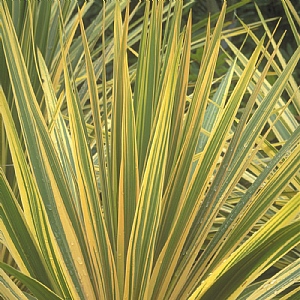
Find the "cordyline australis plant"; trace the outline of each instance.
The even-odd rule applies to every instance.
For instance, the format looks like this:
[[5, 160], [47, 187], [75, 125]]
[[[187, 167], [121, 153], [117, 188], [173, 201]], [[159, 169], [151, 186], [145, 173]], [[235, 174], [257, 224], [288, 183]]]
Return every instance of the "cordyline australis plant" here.
[[[299, 281], [300, 129], [291, 111], [299, 110], [299, 93], [292, 73], [299, 60], [300, 48], [296, 50], [287, 64], [282, 57], [278, 45], [261, 15], [266, 35], [259, 41], [250, 28], [242, 24], [257, 46], [249, 59], [229, 41], [225, 40], [232, 54], [227, 54], [228, 71], [220, 81], [214, 78], [219, 53], [226, 7], [225, 3], [214, 28], [208, 26], [199, 74], [192, 93], [188, 93], [192, 26], [190, 17], [183, 30], [181, 26], [182, 1], [175, 1], [164, 7], [163, 1], [146, 2], [141, 31], [130, 28], [131, 16], [123, 1], [108, 2], [104, 7], [93, 26], [85, 30], [82, 17], [90, 4], [85, 4], [72, 18], [73, 2], [31, 1], [24, 10], [23, 23], [18, 23], [16, 2], [0, 1], [1, 63], [4, 69], [1, 79], [0, 98], [1, 130], [0, 206], [1, 246], [0, 295], [5, 299], [273, 299], [279, 294], [281, 299], [300, 299], [300, 287], [295, 282]], [[299, 20], [288, 0], [283, 5], [297, 41], [299, 36], [292, 18]], [[136, 39], [140, 41], [136, 64], [128, 64], [127, 52]], [[107, 37], [104, 31], [113, 23], [114, 37]], [[271, 84], [266, 77], [271, 71], [276, 80]], [[284, 91], [289, 100], [284, 102], [281, 96]], [[79, 26], [79, 38], [73, 38]], [[102, 35], [101, 46], [95, 42]], [[274, 135], [276, 143], [266, 137]], [[112, 67], [112, 77], [106, 70]]]

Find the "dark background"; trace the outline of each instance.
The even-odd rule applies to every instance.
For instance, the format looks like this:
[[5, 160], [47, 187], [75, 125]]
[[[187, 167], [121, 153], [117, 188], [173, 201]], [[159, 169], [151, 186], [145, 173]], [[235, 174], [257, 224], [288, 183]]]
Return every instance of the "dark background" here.
[[[281, 0], [258, 0], [256, 3], [260, 9], [265, 19], [277, 18], [277, 20], [268, 23], [270, 30], [274, 29], [279, 18], [281, 18], [280, 25], [275, 34], [275, 40], [278, 41], [282, 34], [287, 30], [284, 40], [281, 47], [281, 51], [287, 60], [294, 51], [297, 46], [288, 22], [282, 5]], [[184, 4], [186, 4], [183, 14], [183, 24], [185, 24], [190, 10], [192, 8], [192, 15], [193, 25], [201, 21], [207, 17], [209, 13], [213, 14], [218, 12], [222, 6], [223, 0], [197, 0], [193, 1], [189, 0], [184, 0]], [[226, 21], [231, 21], [235, 19], [235, 13], [246, 25], [260, 20], [255, 7], [254, 1], [251, 1], [239, 8], [234, 12], [227, 13]], [[86, 27], [91, 23], [97, 14], [101, 11], [103, 3], [102, 1], [95, 1], [95, 2], [84, 18], [84, 22]], [[300, 13], [300, 0], [290, 0], [299, 15]], [[242, 44], [245, 36], [238, 36], [233, 39], [234, 43], [238, 45]], [[254, 46], [251, 42], [246, 45], [250, 49], [244, 48], [244, 54], [251, 53]], [[146, 1], [131, 0], [130, 5], [131, 8], [135, 7], [137, 3], [142, 3]], [[239, 0], [227, 0], [228, 7], [239, 2]], [[263, 34], [263, 30], [259, 30], [255, 32], [258, 37]], [[136, 15], [137, 18], [143, 15], [143, 10], [141, 9]], [[80, 0], [78, 2], [80, 6], [85, 0]], [[237, 21], [235, 26], [239, 26]]]

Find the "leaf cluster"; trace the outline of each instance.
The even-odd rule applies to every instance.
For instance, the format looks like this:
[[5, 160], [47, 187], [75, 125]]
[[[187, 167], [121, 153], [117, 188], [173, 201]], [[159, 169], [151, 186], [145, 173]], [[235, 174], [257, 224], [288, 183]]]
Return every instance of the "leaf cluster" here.
[[[236, 30], [224, 30], [226, 1], [219, 14], [193, 26], [190, 14], [186, 24], [182, 25], [183, 1], [145, 1], [143, 16], [133, 19], [136, 9], [130, 10], [127, 1], [108, 1], [87, 29], [82, 19], [92, 6], [91, 1], [78, 8], [73, 1], [0, 1], [0, 60], [3, 71], [0, 75], [0, 138], [1, 142], [0, 171], [0, 294], [3, 299], [272, 299], [298, 299], [300, 294], [299, 279], [300, 243], [300, 185], [299, 176], [300, 154], [300, 128], [294, 114], [300, 111], [298, 84], [292, 74], [300, 58], [299, 35], [299, 17], [289, 0], [281, 0], [298, 47], [287, 62], [279, 49], [283, 38], [275, 39], [258, 7], [259, 23], [247, 25], [243, 21]], [[256, 45], [249, 57], [229, 39], [233, 36], [246, 32]], [[198, 60], [200, 72], [190, 80], [191, 59]], [[254, 29], [258, 26], [264, 30], [264, 36], [258, 38]], [[216, 71], [219, 63], [226, 66], [221, 74]], [[129, 63], [129, 52], [136, 58]], [[191, 50], [201, 48], [194, 56]], [[199, 29], [206, 25], [206, 34]]]

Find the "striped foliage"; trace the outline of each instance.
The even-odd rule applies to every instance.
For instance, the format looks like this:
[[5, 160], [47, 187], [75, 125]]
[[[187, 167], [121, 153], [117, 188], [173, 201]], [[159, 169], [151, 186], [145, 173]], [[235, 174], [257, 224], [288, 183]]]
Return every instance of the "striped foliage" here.
[[[76, 9], [76, 1], [4, 1], [0, 0], [0, 59], [3, 70], [0, 75], [0, 138], [1, 142], [0, 173], [0, 296], [4, 299], [274, 299], [295, 299], [299, 298], [300, 186], [299, 176], [300, 154], [300, 128], [294, 114], [299, 113], [299, 92], [293, 72], [300, 58], [300, 47], [295, 50], [289, 61], [285, 61], [280, 50], [281, 39], [277, 42], [257, 6], [265, 36], [258, 38], [254, 29], [241, 21], [239, 32], [246, 32], [256, 46], [250, 58], [229, 39], [234, 33], [223, 31], [226, 9], [225, 3], [213, 27], [207, 19], [205, 38], [199, 36], [199, 24], [193, 28], [191, 14], [186, 24], [182, 24], [183, 1], [146, 1], [140, 4], [144, 10], [143, 18], [131, 19], [137, 10], [130, 11], [126, 1], [108, 1], [90, 26], [86, 29], [82, 19], [93, 3], [91, 1]], [[299, 47], [299, 17], [289, 0], [282, 0], [283, 7]], [[190, 82], [191, 50], [203, 46], [200, 69], [195, 82]], [[226, 55], [227, 72], [220, 78], [215, 77], [221, 51]]]

